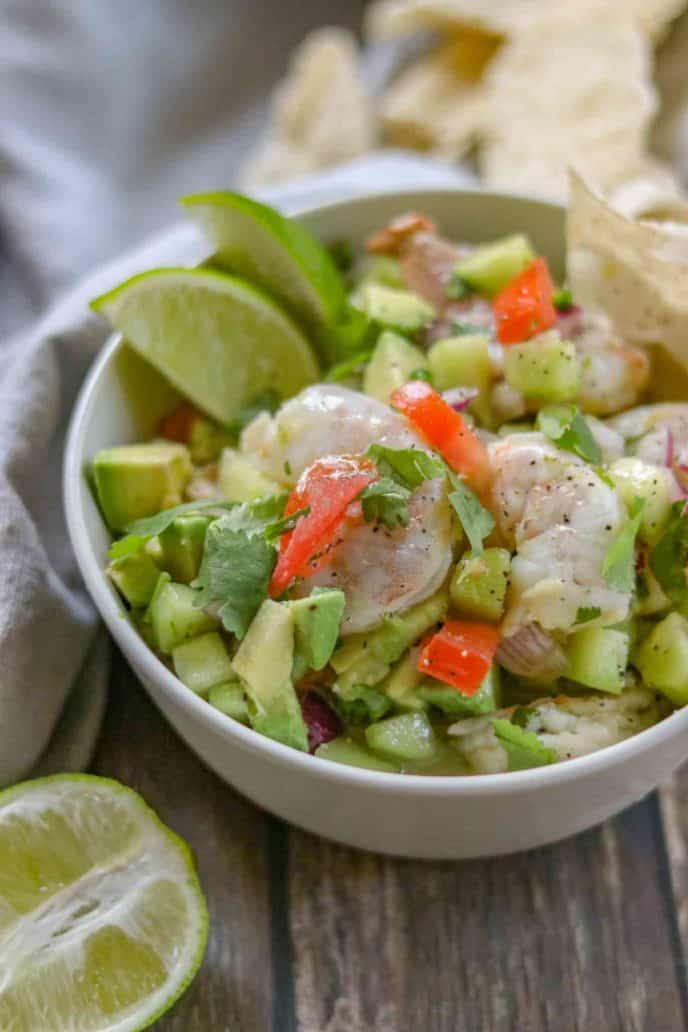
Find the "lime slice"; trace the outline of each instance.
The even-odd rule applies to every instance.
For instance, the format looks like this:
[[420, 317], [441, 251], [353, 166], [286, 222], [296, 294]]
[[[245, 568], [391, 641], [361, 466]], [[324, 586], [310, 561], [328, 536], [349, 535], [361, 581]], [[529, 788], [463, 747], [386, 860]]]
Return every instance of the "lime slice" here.
[[243, 406], [270, 390], [284, 399], [318, 378], [318, 365], [308, 342], [291, 318], [265, 293], [242, 280], [211, 269], [170, 268], [141, 273], [91, 303], [93, 308], [104, 315], [127, 339], [129, 343], [185, 395], [224, 424], [229, 422]]
[[115, 782], [100, 777], [66, 775], [30, 781], [0, 793], [0, 1028], [17, 1032], [68, 1029], [72, 1032], [128, 1032], [144, 1028], [170, 1007], [188, 985], [202, 960], [207, 936], [207, 912], [188, 847], [159, 821], [138, 795]]
[[319, 343], [324, 360], [332, 360], [331, 331], [345, 310], [346, 295], [342, 279], [330, 255], [320, 242], [298, 223], [283, 216], [273, 209], [241, 195], [229, 192], [218, 192], [184, 197], [181, 203], [209, 238], [217, 252], [214, 260], [222, 266], [261, 285], [291, 310]]

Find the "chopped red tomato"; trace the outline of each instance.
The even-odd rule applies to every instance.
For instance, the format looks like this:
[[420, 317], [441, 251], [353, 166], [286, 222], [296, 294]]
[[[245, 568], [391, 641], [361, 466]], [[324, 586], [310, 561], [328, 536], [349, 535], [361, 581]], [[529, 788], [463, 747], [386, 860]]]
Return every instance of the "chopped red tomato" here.
[[552, 300], [554, 288], [546, 261], [542, 258], [537, 258], [518, 276], [514, 279], [498, 294], [493, 303], [496, 320], [498, 338], [502, 344], [520, 343], [552, 327], [557, 322], [557, 313]]
[[486, 449], [475, 433], [468, 427], [461, 414], [457, 412], [425, 381], [411, 381], [393, 393], [390, 403], [405, 415], [431, 446], [439, 452], [454, 472], [464, 474], [471, 486], [479, 492], [484, 488], [489, 472], [489, 464]]
[[289, 586], [295, 577], [312, 575], [322, 564], [324, 558], [335, 542], [347, 515], [348, 507], [366, 486], [379, 477], [373, 463], [366, 459], [338, 457], [317, 461], [306, 470], [289, 497], [285, 510], [286, 517], [307, 506], [310, 510], [309, 514], [299, 519], [293, 530], [283, 535], [280, 541], [280, 553], [270, 582], [270, 595], [276, 598]]
[[158, 430], [160, 435], [169, 440], [186, 444], [190, 442], [193, 426], [197, 419], [202, 418], [201, 413], [190, 403], [184, 402], [179, 405], [168, 415], [161, 420]]
[[469, 697], [477, 692], [492, 664], [500, 639], [499, 631], [493, 625], [460, 620], [448, 620], [444, 625], [423, 647], [417, 666], [419, 671], [456, 689], [462, 694]]

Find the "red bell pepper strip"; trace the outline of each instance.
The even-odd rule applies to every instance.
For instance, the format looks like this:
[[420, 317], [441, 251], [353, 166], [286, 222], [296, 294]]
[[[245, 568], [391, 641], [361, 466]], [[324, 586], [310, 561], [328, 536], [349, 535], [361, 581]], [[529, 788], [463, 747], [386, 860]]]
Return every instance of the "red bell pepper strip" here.
[[545, 258], [537, 258], [520, 274], [511, 281], [495, 298], [493, 304], [496, 321], [498, 339], [505, 345], [522, 342], [554, 326], [557, 320], [557, 312], [553, 303], [554, 287]]
[[459, 620], [448, 620], [441, 629], [428, 640], [422, 649], [416, 668], [422, 673], [451, 686], [467, 697], [475, 695], [491, 667], [500, 639], [499, 630], [490, 624]]
[[391, 405], [404, 414], [430, 445], [439, 452], [453, 471], [464, 475], [471, 487], [480, 493], [485, 486], [489, 475], [489, 461], [485, 446], [465, 422], [461, 414], [455, 411], [426, 381], [411, 381], [394, 392], [391, 398]]
[[285, 508], [285, 517], [305, 507], [309, 507], [309, 514], [299, 519], [294, 529], [282, 536], [278, 560], [272, 575], [269, 591], [272, 598], [281, 595], [296, 577], [312, 575], [322, 564], [322, 560], [336, 540], [347, 514], [347, 508], [366, 486], [378, 478], [377, 470], [371, 461], [358, 458], [337, 457], [317, 461], [305, 470], [291, 494]]

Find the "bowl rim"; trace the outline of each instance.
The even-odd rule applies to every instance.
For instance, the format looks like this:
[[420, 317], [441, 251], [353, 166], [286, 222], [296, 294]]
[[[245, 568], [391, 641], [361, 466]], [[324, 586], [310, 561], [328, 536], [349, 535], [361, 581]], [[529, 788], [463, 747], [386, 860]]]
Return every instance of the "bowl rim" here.
[[[659, 722], [629, 738], [586, 755], [537, 768], [488, 774], [456, 775], [401, 774], [348, 766], [296, 750], [265, 736], [221, 713], [184, 685], [148, 647], [127, 618], [91, 547], [82, 501], [83, 447], [100, 379], [123, 344], [121, 335], [113, 332], [97, 354], [81, 386], [69, 422], [63, 464], [63, 497], [68, 533], [80, 572], [97, 610], [128, 661], [131, 655], [138, 672], [159, 686], [191, 720], [213, 730], [246, 751], [259, 754], [276, 766], [297, 767], [301, 772], [349, 786], [369, 787], [384, 794], [430, 795], [468, 797], [544, 790], [623, 765], [628, 759], [646, 754], [673, 736], [688, 730], [688, 706], [674, 711]], [[563, 206], [536, 198], [505, 192], [434, 186], [417, 189], [375, 191], [321, 204], [303, 205], [290, 216], [312, 220], [335, 209], [352, 208], [371, 201], [397, 199], [400, 204], [422, 202], [422, 196], [479, 197], [482, 204], [495, 200], [532, 204], [564, 213]]]

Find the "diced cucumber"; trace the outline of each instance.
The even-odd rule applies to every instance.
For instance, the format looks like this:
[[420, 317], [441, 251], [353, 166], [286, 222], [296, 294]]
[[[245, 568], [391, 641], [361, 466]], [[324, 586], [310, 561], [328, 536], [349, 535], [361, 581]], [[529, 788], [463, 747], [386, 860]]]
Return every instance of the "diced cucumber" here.
[[513, 388], [527, 397], [543, 401], [562, 402], [575, 400], [580, 390], [581, 372], [574, 343], [560, 339], [556, 332], [547, 332], [522, 343], [509, 345], [504, 348], [504, 366], [506, 382]]
[[416, 370], [427, 368], [425, 356], [422, 352], [403, 337], [391, 331], [385, 331], [380, 335], [363, 377], [363, 389], [365, 393], [383, 402], [388, 402], [392, 393], [408, 381]]
[[688, 703], [688, 620], [676, 612], [672, 612], [653, 628], [637, 649], [634, 658], [634, 663], [647, 684], [663, 693], [671, 702], [678, 706], [682, 706]]
[[243, 686], [239, 679], [233, 679], [210, 687], [208, 694], [208, 701], [210, 705], [243, 724], [249, 724], [248, 706]]
[[360, 768], [393, 773], [399, 772], [399, 765], [379, 757], [369, 750], [346, 736], [341, 736], [319, 746], [315, 753], [317, 757], [341, 764]]
[[379, 720], [391, 709], [392, 701], [383, 691], [369, 685], [354, 685], [348, 687], [343, 691], [339, 690], [334, 693], [337, 708], [344, 722], [348, 724], [366, 724]]
[[160, 573], [160, 571], [152, 559], [143, 549], [142, 550], [111, 561], [107, 569], [108, 575], [129, 605], [134, 608], [148, 605], [154, 593]]
[[570, 637], [567, 646], [568, 667], [566, 674], [570, 679], [597, 690], [617, 694], [623, 691], [628, 660], [629, 646], [629, 635], [625, 632], [608, 628], [590, 627], [577, 632]]
[[357, 265], [355, 272], [355, 277], [357, 286], [368, 283], [372, 283], [397, 288], [404, 288], [404, 283], [399, 260], [390, 256], [379, 256], [365, 255]]
[[107, 524], [113, 531], [123, 531], [129, 523], [180, 503], [182, 492], [191, 475], [192, 467], [188, 449], [184, 445], [168, 442], [154, 442], [119, 446], [97, 452], [93, 462], [93, 475], [99, 503]]
[[161, 551], [161, 563], [175, 581], [188, 584], [197, 576], [202, 557], [206, 533], [210, 521], [208, 517], [198, 514], [178, 516], [158, 537]]
[[183, 642], [215, 628], [216, 622], [201, 609], [193, 605], [198, 594], [187, 585], [171, 582], [168, 574], [164, 573], [159, 576], [158, 584], [149, 606], [148, 617], [158, 649], [163, 654], [170, 655], [174, 649]]
[[665, 613], [672, 607], [672, 603], [659, 584], [648, 564], [642, 571], [638, 578], [638, 589], [633, 604], [633, 614], [641, 617], [647, 617]]
[[221, 454], [218, 471], [218, 485], [223, 499], [232, 502], [249, 502], [265, 496], [279, 493], [280, 487], [261, 472], [246, 458], [238, 452], [230, 448], [225, 448]]
[[478, 398], [472, 403], [471, 407], [483, 421], [489, 421], [490, 415], [489, 395], [492, 382], [492, 373], [487, 336], [479, 334], [466, 334], [440, 339], [433, 344], [428, 353], [428, 361], [434, 384], [439, 391], [457, 387], [476, 387], [480, 392]]
[[435, 317], [436, 313], [434, 307], [415, 294], [406, 290], [370, 283], [360, 286], [351, 297], [351, 304], [363, 312], [373, 321], [381, 327], [412, 334], [427, 326]]
[[233, 676], [232, 665], [224, 641], [216, 630], [177, 645], [172, 651], [173, 666], [179, 679], [196, 694], [205, 695], [212, 686], [225, 682]]
[[458, 714], [468, 716], [494, 712], [501, 707], [500, 670], [497, 664], [493, 663], [478, 690], [472, 697], [467, 697], [455, 689], [427, 678], [418, 690], [419, 697], [425, 702], [440, 709], [447, 714]]
[[476, 248], [466, 257], [456, 264], [455, 271], [461, 280], [477, 291], [492, 296], [497, 293], [528, 266], [536, 257], [528, 238], [521, 234], [515, 234]]
[[438, 751], [438, 743], [432, 727], [426, 715], [420, 711], [391, 717], [369, 726], [364, 733], [368, 746], [375, 751], [400, 760], [419, 761], [429, 760], [435, 757]]
[[212, 420], [204, 417], [198, 417], [191, 423], [189, 446], [192, 462], [197, 465], [203, 465], [216, 461], [223, 448], [231, 444], [231, 436], [225, 429]]
[[624, 457], [616, 460], [610, 467], [608, 471], [616, 487], [627, 506], [631, 505], [636, 497], [645, 501], [639, 533], [641, 539], [652, 545], [659, 540], [671, 514], [671, 508], [676, 495], [675, 478], [669, 469], [649, 464], [635, 457]]
[[417, 690], [424, 680], [424, 675], [418, 670], [417, 666], [421, 648], [416, 647], [409, 650], [395, 665], [379, 687], [389, 698], [397, 709], [406, 710], [417, 710], [425, 708], [426, 704], [420, 697]]
[[498, 622], [502, 617], [509, 578], [511, 559], [509, 551], [502, 548], [486, 548], [481, 555], [468, 554], [459, 561], [452, 576], [450, 587], [450, 595], [453, 608], [462, 615], [479, 620]]

